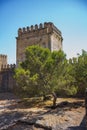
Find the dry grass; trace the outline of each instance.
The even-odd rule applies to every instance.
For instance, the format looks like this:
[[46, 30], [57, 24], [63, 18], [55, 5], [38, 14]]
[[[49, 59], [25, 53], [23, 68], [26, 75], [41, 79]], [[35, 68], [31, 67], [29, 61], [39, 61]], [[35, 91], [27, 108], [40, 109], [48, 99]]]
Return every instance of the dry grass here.
[[41, 108], [45, 106], [49, 106], [52, 105], [52, 100], [49, 100], [43, 101], [42, 97], [37, 97], [39, 98], [36, 97], [32, 97], [34, 98], [27, 98], [21, 99], [23, 100], [19, 103], [22, 105], [26, 107], [30, 107], [28, 108], [35, 107], [40, 107]]
[[[53, 101], [52, 97], [50, 100], [43, 101], [42, 97], [35, 97], [31, 98], [26, 98], [22, 99], [22, 102], [21, 100], [20, 105], [24, 106], [26, 109], [26, 107], [29, 108], [36, 108], [34, 107], [42, 108], [46, 106], [52, 106], [53, 102], [52, 99]], [[60, 102], [65, 102], [66, 101], [70, 103], [77, 102], [84, 102], [84, 100], [83, 99], [71, 98], [57, 98], [57, 104], [62, 103]]]

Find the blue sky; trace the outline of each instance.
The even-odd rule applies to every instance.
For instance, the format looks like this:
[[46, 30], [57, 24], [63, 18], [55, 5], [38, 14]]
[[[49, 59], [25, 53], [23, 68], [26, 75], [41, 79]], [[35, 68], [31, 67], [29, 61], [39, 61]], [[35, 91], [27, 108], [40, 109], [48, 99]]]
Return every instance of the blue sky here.
[[67, 58], [71, 58], [77, 56], [77, 52], [81, 54], [81, 50], [83, 49], [87, 51], [87, 1], [85, 0], [0, 0], [0, 54], [4, 54], [8, 55], [8, 62], [9, 64], [14, 63], [16, 63], [16, 42], [17, 32], [19, 27], [24, 27], [41, 23], [48, 22], [53, 22], [62, 33], [63, 39], [63, 49], [67, 56]]

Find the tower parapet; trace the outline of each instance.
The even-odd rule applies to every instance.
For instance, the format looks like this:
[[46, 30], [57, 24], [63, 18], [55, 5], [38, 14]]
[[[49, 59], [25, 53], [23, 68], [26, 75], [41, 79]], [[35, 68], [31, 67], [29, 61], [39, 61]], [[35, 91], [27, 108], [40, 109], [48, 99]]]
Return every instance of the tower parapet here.
[[7, 55], [0, 54], [0, 60], [3, 59], [1, 60], [6, 59], [7, 61]]
[[16, 65], [14, 64], [8, 64], [6, 65], [2, 65], [1, 67], [1, 71], [5, 71], [12, 70], [16, 68]]
[[33, 26], [32, 24], [30, 27], [28, 25], [25, 29], [25, 27], [21, 28], [18, 29], [18, 38], [21, 38], [19, 37], [25, 34], [28, 34], [29, 37], [29, 33], [31, 37], [31, 32], [33, 36], [35, 34], [36, 35], [38, 31], [38, 34], [44, 34], [49, 33], [53, 33], [53, 31], [55, 31], [60, 35], [61, 35], [61, 31], [55, 27], [53, 23], [51, 22], [46, 23], [48, 22], [43, 23], [45, 24], [40, 23], [38, 26], [37, 24]]

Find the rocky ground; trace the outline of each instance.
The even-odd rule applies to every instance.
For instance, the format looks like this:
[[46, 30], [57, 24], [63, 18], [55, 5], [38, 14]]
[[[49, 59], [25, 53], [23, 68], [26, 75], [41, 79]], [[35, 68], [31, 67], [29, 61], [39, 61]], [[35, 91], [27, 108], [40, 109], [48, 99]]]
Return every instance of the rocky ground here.
[[58, 98], [57, 103], [57, 107], [54, 109], [53, 110], [50, 106], [38, 107], [26, 107], [22, 105], [20, 99], [16, 98], [17, 97], [10, 93], [1, 93], [0, 96], [0, 130], [86, 130], [85, 125], [85, 115], [84, 100], [76, 99], [68, 99]]

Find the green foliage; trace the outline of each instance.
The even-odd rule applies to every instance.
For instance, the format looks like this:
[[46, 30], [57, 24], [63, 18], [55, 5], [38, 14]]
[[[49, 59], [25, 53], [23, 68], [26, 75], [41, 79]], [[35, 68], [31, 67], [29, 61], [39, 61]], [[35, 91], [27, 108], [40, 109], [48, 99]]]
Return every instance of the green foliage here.
[[76, 83], [78, 87], [78, 94], [80, 95], [84, 95], [86, 87], [87, 87], [87, 52], [83, 50], [82, 49], [82, 54], [78, 56], [78, 61], [75, 65], [75, 75]]
[[83, 50], [82, 51], [82, 55], [79, 55], [78, 58], [72, 58], [68, 60], [67, 61], [66, 56], [64, 52], [60, 50], [61, 51], [55, 51], [51, 52], [49, 49], [40, 47], [41, 46], [29, 46], [26, 50], [25, 54], [26, 56], [26, 60], [20, 64], [20, 67], [15, 70], [15, 78], [17, 82], [18, 87], [16, 88], [18, 93], [22, 94], [20, 95], [35, 96], [40, 96], [45, 95], [50, 93], [55, 92], [60, 96], [71, 96], [79, 94], [80, 95], [84, 95], [84, 92], [87, 85], [87, 52]]
[[[28, 93], [30, 95], [45, 95], [49, 93], [50, 93], [55, 90], [54, 83], [54, 79], [57, 79], [56, 76], [58, 77], [60, 74], [62, 70], [60, 66], [60, 65], [64, 64], [63, 62], [65, 58], [65, 55], [63, 51], [53, 52], [52, 53], [49, 49], [40, 47], [41, 46], [31, 46], [27, 48], [26, 51], [25, 56], [26, 54], [26, 60], [20, 64], [20, 66], [16, 71], [15, 77], [19, 87], [20, 92], [21, 91], [25, 91], [22, 93]], [[57, 71], [58, 69], [58, 73]]]
[[[36, 74], [32, 76], [30, 76], [30, 71], [28, 70], [26, 70], [21, 67], [19, 67], [19, 68], [15, 70], [15, 78], [17, 82], [17, 86], [16, 90], [17, 88], [16, 92], [20, 95], [23, 96], [28, 95], [28, 94], [32, 95], [34, 87], [32, 90], [32, 88], [31, 86], [33, 86], [33, 88], [37, 83], [38, 75]], [[29, 93], [28, 92], [29, 90]]]

